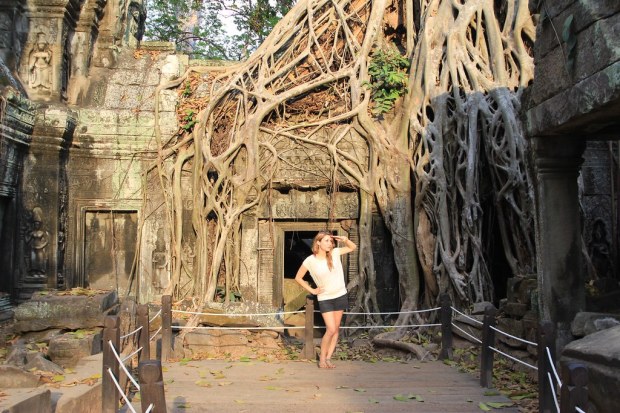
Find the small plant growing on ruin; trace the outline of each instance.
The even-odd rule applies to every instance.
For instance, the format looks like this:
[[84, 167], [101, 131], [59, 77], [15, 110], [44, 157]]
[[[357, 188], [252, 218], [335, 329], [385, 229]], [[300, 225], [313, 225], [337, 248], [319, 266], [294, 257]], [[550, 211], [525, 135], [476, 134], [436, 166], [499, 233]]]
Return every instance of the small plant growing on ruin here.
[[379, 49], [373, 54], [368, 67], [368, 73], [370, 76], [370, 82], [367, 81], [362, 84], [370, 89], [372, 94], [372, 100], [374, 104], [372, 111], [373, 114], [378, 115], [389, 112], [394, 106], [396, 100], [405, 94], [407, 90], [407, 73], [410, 64], [406, 57], [401, 55], [395, 48], [391, 47], [385, 50]]

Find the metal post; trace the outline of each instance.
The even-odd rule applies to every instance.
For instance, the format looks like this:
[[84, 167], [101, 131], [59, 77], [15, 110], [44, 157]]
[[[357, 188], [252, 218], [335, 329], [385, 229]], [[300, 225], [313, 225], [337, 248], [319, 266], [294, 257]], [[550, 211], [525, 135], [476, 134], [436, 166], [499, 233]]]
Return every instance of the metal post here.
[[142, 348], [139, 354], [139, 361], [145, 361], [150, 359], [150, 340], [149, 333], [150, 335], [149, 322], [149, 309], [147, 304], [142, 304], [137, 306], [137, 324], [141, 329], [138, 334], [138, 346]]
[[169, 295], [163, 295], [162, 298], [162, 314], [161, 312], [162, 325], [161, 356], [162, 361], [168, 361], [172, 348], [172, 297]]
[[497, 310], [492, 306], [488, 305], [485, 309], [485, 312], [483, 321], [482, 340], [482, 346], [480, 358], [480, 384], [482, 387], [489, 388], [492, 386], [494, 352], [490, 347], [495, 347], [495, 331], [490, 327], [495, 327], [495, 318]]
[[304, 340], [304, 349], [303, 353], [305, 359], [312, 360], [316, 358], [314, 343], [314, 300], [312, 295], [306, 295], [305, 319]]
[[441, 328], [442, 340], [441, 351], [439, 357], [441, 359], [451, 359], [452, 357], [453, 338], [452, 329], [452, 305], [450, 296], [446, 293], [442, 293], [440, 296], [440, 302], [441, 308], [440, 312]]
[[102, 383], [102, 413], [116, 413], [119, 406], [120, 393], [110, 375], [110, 371], [118, 380], [119, 374], [119, 364], [110, 346], [111, 344], [117, 352], [120, 347], [120, 320], [118, 316], [106, 316], [104, 320], [103, 343]]
[[538, 335], [538, 382], [539, 404], [539, 413], [557, 413], [555, 409], [555, 404], [551, 390], [549, 380], [547, 373], [552, 371], [550, 362], [548, 361], [547, 348], [551, 353], [551, 358], [555, 361], [555, 329], [551, 322], [547, 321], [539, 324]]
[[561, 374], [562, 385], [560, 393], [560, 413], [575, 413], [577, 407], [584, 411], [588, 411], [588, 373], [586, 367], [577, 363], [569, 363], [566, 365], [562, 365]]
[[147, 360], [139, 363], [140, 392], [141, 400], [141, 407], [143, 412], [146, 412], [149, 406], [153, 405], [151, 412], [154, 413], [166, 413], [167, 411], [162, 370], [161, 361], [157, 360]]

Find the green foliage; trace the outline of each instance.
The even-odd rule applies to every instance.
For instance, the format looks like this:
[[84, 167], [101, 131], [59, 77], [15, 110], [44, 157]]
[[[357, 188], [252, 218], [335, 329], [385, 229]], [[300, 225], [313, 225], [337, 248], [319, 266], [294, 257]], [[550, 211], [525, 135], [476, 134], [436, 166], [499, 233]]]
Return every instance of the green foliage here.
[[[252, 0], [248, 1], [234, 0], [217, 0], [213, 1], [193, 0], [147, 0], [147, 16], [145, 40], [154, 40], [175, 42], [178, 51], [189, 54], [191, 58], [200, 59], [229, 60], [239, 60], [245, 58], [261, 44], [279, 20], [286, 14], [293, 4], [293, 0]], [[231, 27], [236, 25], [236, 31]]]
[[181, 128], [187, 132], [191, 131], [197, 122], [196, 116], [197, 114], [194, 110], [190, 109], [187, 109], [185, 115], [182, 119]]
[[372, 100], [374, 104], [372, 112], [376, 115], [387, 113], [394, 107], [396, 100], [405, 94], [407, 90], [407, 86], [408, 70], [410, 65], [409, 61], [394, 48], [391, 47], [386, 50], [379, 49], [373, 53], [368, 68], [368, 73], [370, 76], [370, 82], [364, 82], [364, 86], [368, 87], [372, 93]]

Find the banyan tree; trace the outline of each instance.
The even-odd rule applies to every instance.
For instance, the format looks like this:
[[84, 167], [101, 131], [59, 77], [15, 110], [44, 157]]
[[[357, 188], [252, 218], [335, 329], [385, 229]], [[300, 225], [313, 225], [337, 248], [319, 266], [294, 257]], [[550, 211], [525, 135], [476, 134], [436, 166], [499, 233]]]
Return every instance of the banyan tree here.
[[[157, 175], [163, 189], [171, 231], [172, 281], [167, 292], [179, 297], [195, 296], [197, 307], [215, 299], [218, 287], [235, 292], [242, 260], [238, 249], [242, 216], [268, 201], [276, 176], [290, 159], [283, 155], [290, 151], [321, 153], [321, 182], [327, 194], [344, 187], [359, 194], [359, 253], [357, 277], [348, 283], [355, 293], [354, 311], [378, 312], [375, 268], [369, 242], [372, 236], [371, 211], [378, 209], [390, 234], [403, 311], [434, 304], [439, 294], [447, 291], [461, 306], [494, 298], [489, 263], [489, 243], [500, 245], [502, 259], [511, 276], [535, 272], [533, 191], [526, 160], [527, 145], [519, 117], [521, 95], [533, 76], [532, 45], [536, 28], [526, 0], [374, 0], [299, 0], [249, 59], [233, 65], [196, 67], [160, 88], [176, 90], [182, 101], [179, 112], [182, 129], [172, 137], [157, 133], [159, 155], [151, 173]], [[183, 202], [193, 202], [190, 232], [196, 257], [191, 266], [184, 257], [183, 246], [188, 233], [183, 215]], [[310, 168], [305, 161], [287, 168]], [[396, 321], [402, 324], [410, 321], [408, 313]]]

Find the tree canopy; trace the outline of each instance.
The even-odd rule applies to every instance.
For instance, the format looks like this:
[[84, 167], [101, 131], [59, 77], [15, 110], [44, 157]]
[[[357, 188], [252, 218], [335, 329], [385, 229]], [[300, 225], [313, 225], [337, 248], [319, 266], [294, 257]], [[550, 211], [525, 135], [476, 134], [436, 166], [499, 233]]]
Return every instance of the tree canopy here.
[[279, 0], [275, 1], [261, 0], [147, 0], [147, 17], [145, 39], [150, 40], [170, 41], [175, 43], [178, 50], [184, 52], [197, 59], [240, 60], [248, 57], [264, 40], [276, 24], [288, 11], [294, 0]]

